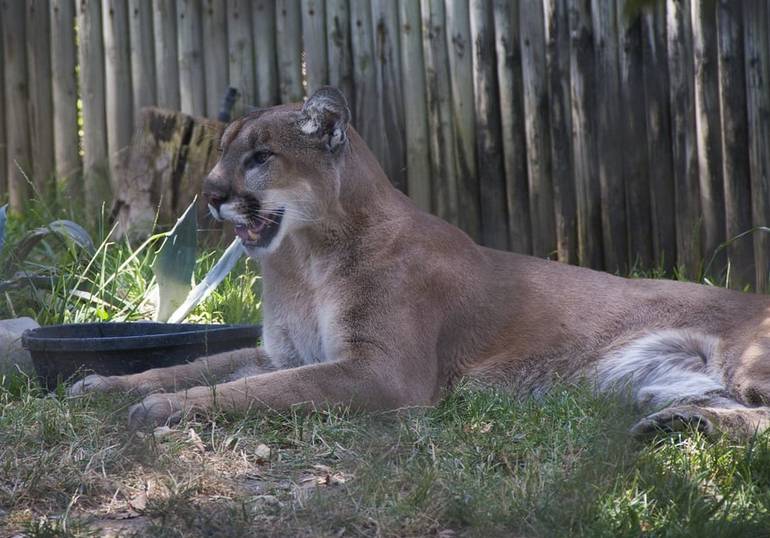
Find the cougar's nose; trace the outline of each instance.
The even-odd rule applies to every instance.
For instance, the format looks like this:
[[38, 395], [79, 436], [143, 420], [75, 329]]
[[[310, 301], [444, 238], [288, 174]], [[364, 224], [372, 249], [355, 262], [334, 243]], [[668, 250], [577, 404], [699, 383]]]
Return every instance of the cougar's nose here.
[[222, 203], [228, 198], [229, 194], [228, 190], [223, 184], [222, 180], [210, 174], [204, 178], [202, 193], [209, 204], [218, 210]]
[[220, 211], [220, 207], [228, 199], [228, 193], [223, 189], [217, 187], [214, 181], [209, 178], [205, 178], [203, 190], [203, 195], [207, 200], [209, 209], [213, 217], [218, 220], [221, 220]]

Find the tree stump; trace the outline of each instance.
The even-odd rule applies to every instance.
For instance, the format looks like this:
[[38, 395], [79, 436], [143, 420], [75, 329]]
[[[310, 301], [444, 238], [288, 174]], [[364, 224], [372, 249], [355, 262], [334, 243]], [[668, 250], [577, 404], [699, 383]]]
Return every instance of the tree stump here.
[[[114, 238], [126, 237], [132, 242], [145, 240], [153, 231], [155, 224], [160, 230], [171, 227], [196, 195], [200, 196], [203, 179], [218, 159], [217, 145], [224, 127], [223, 123], [203, 118], [197, 118], [175, 111], [150, 107], [141, 110], [141, 124], [130, 145], [121, 151], [117, 164], [116, 193], [113, 203], [112, 216], [118, 220]], [[222, 226], [211, 219], [205, 201], [198, 200], [198, 222], [208, 239], [221, 238]]]

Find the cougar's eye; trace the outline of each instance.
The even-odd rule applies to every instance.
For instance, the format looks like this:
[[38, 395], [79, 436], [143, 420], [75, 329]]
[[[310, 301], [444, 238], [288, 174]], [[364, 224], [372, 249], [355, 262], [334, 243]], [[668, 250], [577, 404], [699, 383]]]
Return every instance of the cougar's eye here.
[[243, 165], [245, 170], [250, 170], [257, 166], [264, 164], [272, 155], [271, 151], [262, 150], [260, 151], [256, 151], [249, 155], [245, 160]]

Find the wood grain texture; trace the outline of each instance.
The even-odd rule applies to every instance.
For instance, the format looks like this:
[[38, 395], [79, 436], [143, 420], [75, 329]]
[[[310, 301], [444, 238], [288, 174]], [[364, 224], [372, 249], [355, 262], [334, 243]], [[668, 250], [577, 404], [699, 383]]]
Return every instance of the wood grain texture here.
[[[4, 68], [0, 68], [0, 200], [2, 204], [7, 203], [8, 199], [7, 157], [8, 151], [6, 130], [5, 107], [5, 77]], [[0, 37], [0, 58], [4, 59], [3, 50], [3, 39]], [[2, 4], [0, 4], [0, 31], [3, 28], [2, 23], [3, 13]]]
[[324, 0], [302, 0], [302, 27], [303, 47], [305, 54], [306, 76], [308, 95], [320, 87], [328, 84], [328, 65], [326, 45], [326, 12]]
[[624, 274], [628, 271], [628, 249], [625, 183], [623, 179], [623, 153], [621, 144], [622, 136], [621, 124], [620, 83], [617, 33], [617, 3], [594, 0], [591, 5], [596, 69], [596, 93], [599, 105], [597, 109], [597, 141], [598, 171], [601, 187], [602, 223], [604, 247], [605, 267], [608, 271]]
[[696, 278], [702, 258], [702, 235], [700, 214], [701, 214], [698, 173], [697, 150], [693, 93], [692, 34], [691, 29], [689, 1], [667, 0], [667, 24], [668, 56], [670, 80], [671, 125], [675, 187], [675, 202], [677, 253], [677, 264], [681, 267], [688, 278]]
[[[722, 131], [719, 107], [716, 10], [717, 3], [695, 1], [690, 4], [693, 34], [694, 74], [696, 135], [698, 163], [698, 171], [703, 228], [703, 254], [709, 260], [717, 249], [725, 240], [725, 203], [722, 173], [721, 136]], [[712, 269], [721, 270], [727, 258], [719, 254], [719, 260]]]
[[55, 197], [54, 162], [53, 115], [50, 44], [50, 2], [46, 0], [29, 0], [26, 5], [27, 55], [29, 88], [28, 115], [30, 138], [30, 145], [32, 152], [32, 165], [28, 173], [34, 186], [35, 194], [47, 201], [52, 201]]
[[83, 186], [86, 214], [92, 218], [92, 224], [100, 213], [102, 204], [109, 203], [112, 193], [111, 183], [109, 179], [108, 152], [106, 133], [106, 107], [105, 74], [101, 3], [78, 0], [76, 5], [79, 36], [78, 59], [80, 65], [79, 74], [79, 84], [82, 103], [83, 131]]
[[304, 92], [302, 81], [302, 22], [300, 0], [277, 0], [276, 9], [276, 32], [279, 46], [276, 46], [278, 66], [279, 96], [282, 103], [298, 102], [303, 100]]
[[477, 241], [483, 242], [481, 219], [480, 190], [480, 180], [477, 170], [476, 145], [476, 102], [474, 94], [473, 47], [470, 25], [470, 8], [468, 0], [445, 0], [447, 53], [449, 62], [453, 135], [455, 146], [455, 165], [458, 181], [458, 217], [462, 228]]
[[442, 0], [421, 0], [423, 51], [424, 55], [431, 166], [431, 207], [433, 212], [453, 224], [458, 224], [458, 179], [456, 169], [454, 165], [456, 161], [453, 122], [451, 111], [451, 90], [445, 32], [445, 7]]
[[[770, 142], [770, 63], [769, 37], [766, 28], [770, 15], [770, 8], [765, 0], [747, 0], [742, 3], [744, 11], [744, 42], [746, 78], [746, 96], [748, 116], [748, 140], [751, 177], [751, 194], [753, 222], [754, 226], [770, 226]], [[761, 292], [767, 291], [770, 285], [770, 233], [756, 232], [754, 238], [756, 289]]]
[[353, 65], [350, 25], [350, 12], [348, 0], [326, 0], [327, 52], [329, 75], [329, 84], [338, 87], [346, 96], [351, 111], [355, 109], [355, 93], [353, 89]]
[[180, 106], [182, 112], [196, 116], [204, 116], [206, 107], [206, 91], [203, 64], [203, 57], [201, 0], [177, 0], [177, 17], [179, 68]]
[[551, 157], [548, 92], [546, 82], [545, 36], [543, 6], [541, 2], [536, 2], [520, 11], [520, 37], [522, 53], [522, 64], [526, 138], [527, 163], [529, 186], [530, 212], [532, 223], [533, 254], [540, 257], [553, 256], [556, 252], [556, 233], [552, 178], [551, 173]]
[[153, 28], [155, 40], [156, 84], [158, 105], [172, 110], [180, 110], [178, 44], [176, 6], [176, 0], [153, 0]]
[[102, 25], [105, 59], [105, 93], [108, 153], [111, 171], [110, 181], [115, 187], [115, 175], [118, 164], [118, 152], [129, 145], [134, 129], [134, 118], [132, 100], [128, 11], [126, 2], [119, 0], [107, 0], [103, 3], [102, 16]]
[[492, 4], [484, 0], [470, 0], [470, 26], [473, 37], [472, 43], [473, 73], [475, 103], [477, 163], [478, 177], [471, 182], [460, 181], [460, 196], [462, 201], [470, 201], [459, 205], [461, 213], [473, 209], [474, 194], [478, 191], [481, 222], [481, 236], [483, 244], [492, 248], [507, 249], [509, 245], [508, 225], [500, 113], [496, 67], [494, 26]]
[[385, 128], [382, 113], [382, 103], [379, 97], [382, 86], [382, 81], [375, 56], [373, 22], [372, 17], [371, 4], [367, 2], [353, 2], [350, 6], [351, 36], [351, 44], [354, 61], [353, 68], [354, 97], [353, 124], [377, 158], [382, 166], [389, 160], [389, 146], [386, 139]]
[[631, 267], [652, 267], [654, 258], [653, 253], [649, 171], [647, 147], [639, 142], [647, 140], [647, 134], [644, 95], [644, 69], [642, 53], [642, 22], [640, 14], [628, 15], [619, 9], [618, 16], [618, 45], [622, 119], [619, 125], [623, 151], [622, 167], [626, 190], [626, 211], [628, 222], [628, 244]]
[[557, 246], [557, 255], [559, 260], [568, 263], [575, 264], [578, 260], [576, 195], [573, 174], [571, 143], [572, 130], [571, 117], [570, 63], [569, 46], [570, 41], [566, 0], [543, 0], [545, 22], [546, 68], [548, 95], [550, 103], [550, 144]]
[[[719, 108], [722, 132], [721, 146], [725, 204], [725, 234], [729, 240], [752, 228], [752, 214], [745, 209], [751, 206], [751, 182], [748, 139], [748, 121], [746, 103], [742, 8], [732, 0], [720, 0], [717, 7], [718, 37]], [[729, 283], [734, 289], [743, 289], [745, 285], [755, 284], [754, 248], [752, 236], [731, 242], [727, 249], [727, 260], [731, 269]]]
[[2, 14], [3, 64], [4, 69], [7, 152], [7, 161], [6, 165], [8, 197], [11, 212], [21, 214], [28, 201], [29, 187], [24, 173], [31, 171], [31, 155], [29, 125], [27, 115], [29, 93], [25, 43], [26, 39], [25, 8], [23, 3], [12, 0], [3, 0], [0, 4]]
[[256, 95], [254, 54], [258, 53], [252, 40], [252, 3], [247, 0], [227, 0], [228, 48], [228, 69], [229, 85], [237, 90], [240, 96], [233, 110], [233, 117], [238, 117], [257, 100]]
[[676, 264], [676, 243], [673, 168], [673, 153], [671, 135], [668, 65], [666, 51], [666, 5], [661, 3], [642, 13], [642, 45], [644, 93], [645, 99], [648, 162], [651, 197], [652, 240], [655, 265], [670, 273]]
[[590, 10], [590, 0], [568, 0], [568, 13], [570, 40], [571, 119], [573, 128], [572, 142], [573, 171], [575, 184], [577, 223], [578, 257], [580, 265], [599, 269], [604, 267], [602, 233], [601, 202], [601, 190], [597, 170], [597, 153], [595, 132], [597, 103], [594, 88], [596, 82], [594, 62], [593, 31]]
[[55, 165], [55, 177], [61, 191], [66, 194], [68, 199], [76, 203], [82, 202], [82, 181], [76, 176], [81, 168], [78, 139], [78, 112], [77, 108], [78, 90], [76, 76], [77, 52], [75, 33], [76, 16], [75, 0], [52, 0], [50, 6], [51, 28], [51, 50], [53, 113], [53, 122]]
[[430, 211], [430, 188], [431, 184], [427, 118], [425, 77], [420, 18], [420, 4], [411, 0], [399, 0], [399, 8], [402, 97], [404, 103], [408, 103], [409, 111], [405, 116], [405, 128], [407, 191], [409, 195], [422, 210]]
[[501, 0], [494, 0], [493, 7], [498, 84], [499, 88], [501, 131], [509, 238], [509, 248], [515, 252], [530, 254], [532, 249], [531, 230], [527, 174], [525, 127], [521, 65], [521, 48], [519, 36], [519, 4]]
[[143, 107], [156, 105], [157, 101], [154, 31], [153, 26], [153, 13], [151, 0], [129, 0], [128, 4], [129, 14], [131, 72], [133, 96], [133, 106], [136, 125], [139, 120], [139, 112]]
[[203, 60], [206, 98], [205, 113], [208, 118], [216, 119], [220, 110], [223, 98], [229, 85], [229, 71], [227, 9], [227, 4], [222, 0], [202, 0]]
[[382, 163], [387, 175], [395, 187], [404, 192], [407, 190], [406, 161], [404, 139], [404, 104], [401, 87], [401, 60], [399, 50], [400, 46], [398, 34], [398, 3], [391, 0], [372, 0], [372, 28], [374, 40], [374, 54], [380, 98], [380, 111], [388, 152], [387, 158]]
[[256, 77], [256, 104], [260, 107], [271, 106], [279, 103], [276, 51], [275, 16], [275, 0], [258, 0], [252, 4], [253, 37]]

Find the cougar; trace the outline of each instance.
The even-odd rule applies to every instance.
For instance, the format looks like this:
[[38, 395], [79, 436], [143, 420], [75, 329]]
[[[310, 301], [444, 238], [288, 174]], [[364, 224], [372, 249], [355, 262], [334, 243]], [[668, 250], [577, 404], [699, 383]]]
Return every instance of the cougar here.
[[303, 105], [285, 105], [254, 111], [228, 125], [221, 139], [221, 156], [203, 184], [212, 216], [232, 223], [248, 254], [260, 264], [263, 283], [263, 346], [205, 357], [183, 365], [116, 377], [89, 376], [72, 386], [71, 394], [105, 390], [132, 391], [146, 396], [128, 412], [132, 426], [158, 425], [190, 412], [286, 409], [295, 406], [319, 407], [342, 404], [368, 411], [435, 404], [461, 377], [504, 386], [519, 394], [542, 394], [557, 382], [584, 381], [602, 392], [613, 391], [630, 398], [642, 418], [631, 430], [639, 435], [694, 426], [706, 432], [724, 431], [737, 436], [747, 436], [768, 427], [770, 388], [770, 297], [666, 280], [633, 279], [480, 246], [461, 230], [422, 210], [391, 184], [372, 153], [349, 123], [350, 113], [343, 94], [330, 86], [316, 91]]

